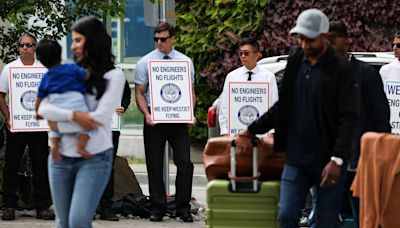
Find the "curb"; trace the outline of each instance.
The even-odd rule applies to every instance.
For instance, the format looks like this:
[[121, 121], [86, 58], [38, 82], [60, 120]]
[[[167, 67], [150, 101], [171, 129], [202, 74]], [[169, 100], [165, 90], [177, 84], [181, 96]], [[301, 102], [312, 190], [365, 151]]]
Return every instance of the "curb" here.
[[[195, 162], [194, 167], [192, 185], [195, 186], [206, 186], [208, 183], [207, 177], [206, 177], [204, 169], [203, 164], [196, 164]], [[147, 185], [148, 183], [147, 169], [145, 164], [130, 164], [130, 168], [131, 168], [139, 183]], [[170, 163], [169, 170], [169, 179], [170, 185], [174, 185], [175, 184], [176, 176], [176, 169], [175, 165], [171, 164]]]
[[[206, 175], [196, 174], [193, 175], [192, 185], [195, 186], [206, 186], [208, 182]], [[148, 179], [147, 172], [136, 172], [134, 173], [137, 179], [140, 184], [148, 185]], [[176, 178], [176, 174], [169, 174], [169, 179], [170, 185], [174, 185], [175, 183]]]

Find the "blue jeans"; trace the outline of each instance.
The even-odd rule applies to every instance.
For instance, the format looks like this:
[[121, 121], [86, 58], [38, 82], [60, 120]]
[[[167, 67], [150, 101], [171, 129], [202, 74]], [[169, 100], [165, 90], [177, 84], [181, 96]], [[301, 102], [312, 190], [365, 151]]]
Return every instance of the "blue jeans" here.
[[298, 223], [301, 216], [301, 209], [304, 209], [305, 200], [310, 188], [314, 186], [317, 192], [316, 217], [316, 221], [313, 227], [330, 228], [334, 228], [339, 227], [338, 215], [341, 207], [341, 202], [346, 176], [346, 170], [342, 168], [338, 183], [331, 187], [320, 188], [322, 168], [317, 166], [302, 167], [285, 164], [284, 170], [282, 175], [279, 208], [280, 206], [279, 219], [281, 228], [291, 228], [298, 227]]
[[95, 211], [109, 178], [112, 166], [113, 152], [113, 147], [103, 152], [95, 155], [91, 159], [77, 158], [72, 158], [63, 156], [61, 162], [55, 162], [49, 157], [48, 161], [49, 173], [49, 177], [51, 193], [55, 209], [57, 228], [88, 228], [92, 227], [92, 222]]
[[[359, 219], [359, 198], [356, 198], [352, 196], [352, 191], [351, 193], [350, 188], [355, 176], [355, 172], [353, 172], [347, 171], [347, 176], [345, 185], [344, 194], [346, 197], [342, 199], [346, 199], [349, 201], [352, 211], [353, 218], [354, 222], [354, 226], [355, 228], [359, 228], [358, 217]], [[308, 223], [310, 227], [313, 227], [313, 225], [315, 221], [315, 211], [317, 200], [317, 196], [316, 189], [311, 187], [310, 192], [311, 190], [312, 200], [312, 209], [308, 218]]]

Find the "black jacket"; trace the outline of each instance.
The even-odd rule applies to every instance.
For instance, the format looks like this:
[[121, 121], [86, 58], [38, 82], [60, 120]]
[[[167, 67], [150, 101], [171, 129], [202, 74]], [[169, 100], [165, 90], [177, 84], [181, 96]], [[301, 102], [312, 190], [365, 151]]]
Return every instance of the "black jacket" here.
[[[349, 63], [341, 56], [329, 45], [324, 57], [323, 66], [326, 77], [320, 80], [317, 90], [317, 121], [320, 133], [321, 156], [321, 166], [329, 162], [331, 156], [341, 157], [346, 163], [350, 156], [356, 128], [357, 126], [358, 116], [356, 103], [357, 85]], [[300, 63], [304, 56], [303, 50], [298, 49], [293, 55], [289, 57], [281, 87], [279, 94], [279, 99], [271, 109], [248, 127], [249, 133], [256, 134], [264, 133], [270, 129], [275, 128], [274, 145], [276, 151], [285, 151], [289, 125], [289, 117], [291, 110], [293, 99], [294, 89], [297, 73]], [[297, 155], [289, 154], [286, 150], [286, 160], [288, 164]]]
[[360, 150], [360, 139], [363, 134], [368, 131], [381, 132], [391, 132], [390, 119], [390, 109], [384, 89], [382, 80], [378, 71], [368, 64], [358, 60], [352, 55], [350, 61], [357, 82], [360, 88], [358, 96], [358, 102], [360, 113], [360, 118], [359, 127], [357, 130], [355, 139], [353, 152], [350, 161], [350, 167], [354, 169], [357, 167]]
[[121, 102], [121, 106], [124, 107], [125, 111], [127, 110], [129, 105], [131, 101], [131, 92], [128, 81], [126, 81], [124, 88], [124, 89]]

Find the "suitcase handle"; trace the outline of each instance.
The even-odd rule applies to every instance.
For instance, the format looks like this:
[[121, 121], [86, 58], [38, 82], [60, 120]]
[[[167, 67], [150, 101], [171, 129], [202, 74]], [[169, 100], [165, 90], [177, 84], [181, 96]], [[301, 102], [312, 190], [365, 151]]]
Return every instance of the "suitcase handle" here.
[[258, 180], [260, 176], [260, 172], [258, 172], [258, 150], [257, 145], [261, 142], [259, 141], [261, 140], [254, 136], [250, 138], [253, 145], [253, 176], [247, 177], [237, 177], [236, 174], [236, 150], [235, 152], [236, 145], [236, 141], [232, 140], [231, 144], [230, 161], [230, 172], [228, 173], [233, 191], [236, 191], [236, 182], [248, 182], [253, 181], [253, 191], [256, 192], [258, 187]]
[[243, 176], [239, 177], [237, 176], [233, 176], [231, 172], [228, 172], [228, 175], [229, 179], [234, 180], [238, 182], [249, 182], [254, 180], [258, 180], [260, 178], [261, 174], [259, 171], [256, 176]]

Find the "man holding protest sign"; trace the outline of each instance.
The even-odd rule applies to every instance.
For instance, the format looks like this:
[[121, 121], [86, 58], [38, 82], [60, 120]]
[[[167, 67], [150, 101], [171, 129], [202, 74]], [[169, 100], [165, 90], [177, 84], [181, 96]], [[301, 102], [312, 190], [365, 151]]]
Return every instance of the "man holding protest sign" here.
[[143, 131], [146, 161], [149, 183], [149, 188], [151, 204], [150, 221], [158, 222], [162, 220], [167, 208], [165, 189], [163, 178], [163, 158], [166, 141], [168, 141], [173, 149], [173, 157], [174, 163], [177, 167], [176, 188], [176, 215], [186, 222], [193, 222], [193, 218], [190, 212], [190, 205], [193, 171], [193, 164], [190, 159], [190, 147], [188, 125], [196, 123], [193, 114], [195, 101], [194, 82], [194, 67], [190, 58], [174, 49], [173, 46], [175, 31], [174, 27], [167, 22], [163, 22], [156, 26], [153, 38], [158, 48], [143, 57], [137, 64], [135, 79], [135, 90], [136, 102], [144, 117], [144, 124]]
[[396, 32], [394, 35], [393, 48], [394, 54], [397, 59], [393, 62], [386, 65], [382, 66], [380, 70], [380, 74], [382, 78], [385, 90], [388, 100], [390, 108], [390, 122], [392, 130], [392, 133], [400, 135], [400, 32]]
[[223, 91], [221, 97], [221, 105], [219, 117], [220, 129], [220, 135], [232, 135], [236, 136], [241, 130], [245, 129], [248, 125], [265, 112], [278, 100], [278, 90], [276, 80], [274, 74], [258, 66], [257, 67], [257, 62], [261, 57], [261, 55], [257, 41], [251, 38], [244, 38], [239, 45], [240, 47], [238, 53], [243, 66], [229, 73], [225, 80]]
[[[15, 208], [17, 207], [18, 171], [21, 159], [24, 153], [26, 146], [28, 146], [32, 164], [33, 178], [33, 184], [35, 200], [36, 215], [37, 219], [53, 220], [55, 216], [48, 208], [52, 203], [51, 199], [48, 179], [47, 160], [49, 154], [48, 145], [47, 126], [41, 122], [34, 120], [34, 104], [37, 88], [45, 70], [46, 70], [40, 62], [35, 59], [34, 55], [37, 42], [34, 36], [27, 34], [20, 36], [18, 43], [18, 48], [20, 57], [16, 60], [8, 64], [3, 68], [0, 79], [0, 110], [4, 117], [7, 123], [7, 143], [5, 155], [5, 164], [3, 172], [3, 197], [5, 209], [2, 216], [3, 220], [15, 220]], [[10, 91], [10, 111], [8, 108], [5, 97]], [[21, 111], [14, 112], [18, 105], [22, 106]], [[23, 123], [22, 127], [18, 125], [19, 121]], [[26, 115], [19, 114], [27, 111]], [[25, 122], [20, 120], [26, 120]]]

